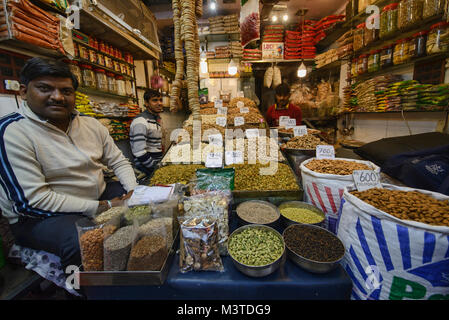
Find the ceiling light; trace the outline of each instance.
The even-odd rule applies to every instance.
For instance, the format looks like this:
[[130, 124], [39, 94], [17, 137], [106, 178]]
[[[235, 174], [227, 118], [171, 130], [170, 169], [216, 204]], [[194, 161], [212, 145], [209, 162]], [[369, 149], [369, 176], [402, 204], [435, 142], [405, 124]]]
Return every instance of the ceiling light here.
[[276, 22], [277, 21], [277, 17], [278, 16], [274, 15], [272, 17], [272, 22]]
[[209, 6], [211, 10], [216, 10], [216, 2], [215, 1], [211, 1]]
[[300, 78], [304, 78], [307, 74], [307, 69], [305, 65], [304, 66], [304, 62], [303, 61], [297, 71], [297, 76]]
[[234, 76], [232, 75], [236, 75], [238, 70], [238, 66], [232, 58], [228, 66], [228, 71], [229, 75]]
[[286, 13], [283, 17], [283, 21], [287, 21], [288, 20], [288, 16]]

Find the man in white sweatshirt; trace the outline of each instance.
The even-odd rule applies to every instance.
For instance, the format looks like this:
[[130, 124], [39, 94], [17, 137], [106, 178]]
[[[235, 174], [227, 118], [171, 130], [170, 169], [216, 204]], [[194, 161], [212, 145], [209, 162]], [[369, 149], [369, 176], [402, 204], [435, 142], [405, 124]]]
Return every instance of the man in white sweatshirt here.
[[[83, 216], [92, 217], [114, 206], [122, 205], [124, 199], [129, 198], [137, 184], [135, 175], [131, 165], [115, 144], [108, 131], [100, 122], [93, 118], [82, 116], [75, 109], [75, 92], [78, 86], [77, 80], [65, 63], [47, 59], [33, 58], [28, 61], [22, 69], [20, 94], [24, 101], [18, 111], [0, 119], [0, 207], [4, 216], [8, 219], [17, 244], [26, 247], [49, 252], [60, 257], [62, 267], [81, 264], [77, 231], [74, 223]], [[112, 192], [107, 189], [103, 174], [103, 165], [113, 169], [122, 184]]]

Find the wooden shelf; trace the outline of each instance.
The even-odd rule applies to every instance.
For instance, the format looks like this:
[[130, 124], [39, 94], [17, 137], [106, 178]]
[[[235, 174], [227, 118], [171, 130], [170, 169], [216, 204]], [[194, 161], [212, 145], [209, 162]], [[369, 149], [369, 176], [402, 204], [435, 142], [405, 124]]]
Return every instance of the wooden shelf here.
[[127, 79], [134, 81], [136, 81], [137, 80], [133, 77], [128, 76], [130, 75], [123, 74], [114, 70], [98, 64], [97, 63], [93, 63], [88, 60], [87, 60], [80, 58], [75, 58], [73, 60], [81, 63], [91, 65], [97, 68], [104, 69], [105, 71], [113, 73], [117, 75], [122, 76]]
[[241, 36], [240, 32], [235, 32], [237, 33], [229, 33], [211, 34], [207, 34], [199, 35], [200, 42], [205, 42], [203, 41], [212, 42], [218, 42], [235, 41], [239, 41]]
[[322, 40], [316, 44], [317, 52], [321, 52], [333, 44], [344, 34], [352, 28], [344, 22], [340, 22], [333, 26], [331, 30], [328, 30], [326, 37]]
[[338, 115], [339, 116], [351, 114], [399, 114], [403, 112], [406, 113], [434, 113], [449, 112], [449, 109], [442, 107], [442, 109], [440, 110], [414, 110], [394, 111], [364, 111], [348, 112], [344, 112]]
[[293, 59], [289, 60], [281, 59], [267, 59], [263, 60], [242, 60], [242, 62], [249, 63], [287, 63], [300, 62], [304, 61], [305, 62], [313, 62], [316, 60], [312, 59]]
[[58, 51], [38, 46], [12, 38], [10, 39], [0, 39], [0, 45], [6, 50], [14, 51], [15, 52], [29, 56], [31, 52], [37, 56], [48, 57], [58, 59], [65, 58], [65, 55]]
[[93, 95], [106, 97], [111, 98], [116, 98], [124, 100], [130, 100], [137, 101], [137, 99], [132, 97], [124, 96], [108, 92], [102, 91], [95, 89], [83, 87], [80, 87], [76, 90], [78, 91], [85, 94], [89, 95]]

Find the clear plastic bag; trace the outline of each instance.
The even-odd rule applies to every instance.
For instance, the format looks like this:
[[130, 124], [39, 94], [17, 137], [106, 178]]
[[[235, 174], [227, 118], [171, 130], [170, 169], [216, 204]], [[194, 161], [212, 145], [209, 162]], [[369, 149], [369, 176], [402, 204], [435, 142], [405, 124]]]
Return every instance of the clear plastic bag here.
[[94, 222], [98, 225], [99, 224], [103, 224], [109, 222], [109, 221], [118, 217], [121, 218], [128, 209], [129, 208], [125, 207], [121, 206], [122, 207], [113, 207], [106, 211], [98, 215], [94, 218]]
[[180, 255], [179, 260], [180, 272], [185, 273], [191, 271], [216, 271], [223, 272], [224, 270], [223, 264], [218, 249], [218, 228], [216, 220], [210, 216], [204, 216], [184, 220], [181, 216], [180, 220], [181, 231], [180, 236]]
[[138, 234], [138, 226], [136, 222], [133, 223], [135, 224], [122, 227], [113, 234], [104, 240], [104, 245], [103, 249], [104, 255], [104, 271], [122, 271], [126, 270], [128, 260], [132, 245], [134, 242]]
[[206, 193], [212, 191], [225, 191], [234, 189], [235, 172], [235, 168], [227, 168], [225, 169], [198, 169], [196, 172], [196, 176], [194, 180], [189, 184], [190, 188], [190, 193], [194, 195]]
[[151, 215], [151, 207], [148, 205], [139, 205], [141, 206], [136, 206], [128, 208], [128, 209], [124, 214], [125, 224], [127, 225], [131, 225], [135, 223], [139, 226], [145, 223], [150, 219]]

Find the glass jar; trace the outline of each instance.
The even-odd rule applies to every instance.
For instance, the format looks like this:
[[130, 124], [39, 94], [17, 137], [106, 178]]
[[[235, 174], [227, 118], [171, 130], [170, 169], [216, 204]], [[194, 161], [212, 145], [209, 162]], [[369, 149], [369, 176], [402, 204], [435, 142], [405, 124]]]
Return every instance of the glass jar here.
[[408, 0], [403, 0], [399, 2], [398, 9], [398, 28], [401, 30], [405, 29], [407, 27], [408, 7]]
[[443, 0], [424, 0], [423, 7], [423, 17], [424, 19], [441, 14], [445, 13], [444, 12], [445, 1]]
[[78, 82], [79, 86], [83, 86], [82, 75], [81, 69], [79, 66], [78, 62], [73, 60], [69, 60], [69, 67], [72, 73], [76, 78]]
[[410, 39], [408, 38], [404, 38], [406, 39], [401, 39], [397, 41], [394, 48], [393, 61], [394, 65], [397, 65], [408, 62], [410, 60], [409, 49], [409, 43]]
[[114, 67], [112, 59], [108, 56], [105, 56], [105, 66], [110, 69], [113, 69]]
[[[364, 37], [364, 46], [367, 46], [378, 39], [379, 35], [379, 29], [377, 29], [373, 26], [370, 30], [368, 27], [369, 26], [365, 24]], [[376, 19], [375, 17], [372, 19]]]
[[108, 85], [108, 91], [111, 93], [117, 94], [117, 84], [115, 76], [113, 73], [106, 73], [107, 77]]
[[102, 51], [100, 52], [105, 53], [105, 45], [103, 41], [99, 41], [99, 51]]
[[362, 54], [364, 55], [359, 56], [358, 63], [357, 62], [358, 70], [358, 75], [361, 75], [367, 72], [368, 66], [368, 55], [366, 54]]
[[359, 13], [363, 11], [364, 12], [366, 8], [370, 3], [370, 1], [368, 0], [358, 0], [358, 11]]
[[102, 65], [100, 66], [105, 66], [105, 56], [103, 54], [99, 53], [97, 53], [97, 64]]
[[87, 47], [82, 45], [79, 45], [79, 55], [81, 59], [86, 60], [88, 61], [89, 59], [89, 51]]
[[115, 79], [116, 77], [117, 90], [117, 94], [122, 96], [126, 96], [126, 88], [125, 81], [123, 76], [116, 76]]
[[120, 63], [120, 71], [121, 73], [126, 75], [127, 73], [126, 65], [124, 63]]
[[449, 50], [449, 23], [445, 22], [441, 22], [431, 26], [429, 34], [427, 40], [426, 48], [427, 50], [427, 54], [433, 54], [438, 53]]
[[373, 50], [372, 52], [371, 50], [368, 60], [368, 72], [375, 72], [380, 70], [380, 54], [381, 50]]
[[364, 33], [365, 23], [362, 23], [356, 27], [353, 38], [353, 50], [356, 51], [357, 51], [363, 48], [364, 44]]
[[423, 15], [423, 0], [408, 0], [408, 9], [407, 26], [414, 26], [420, 23], [422, 19]]
[[108, 82], [106, 74], [106, 71], [103, 69], [94, 69], [94, 70], [96, 77], [97, 89], [103, 91], [108, 91]]
[[358, 60], [357, 59], [353, 59], [352, 61], [351, 68], [351, 76], [353, 77], [357, 77], [358, 73], [358, 68], [357, 64]]
[[127, 79], [125, 82], [125, 85], [126, 95], [130, 97], [134, 97], [135, 96], [133, 88], [133, 84], [131, 80]]
[[380, 38], [384, 38], [389, 36], [398, 30], [398, 3], [394, 3], [384, 7], [381, 14], [380, 33]]
[[82, 76], [83, 83], [84, 87], [96, 89], [96, 79], [94, 71], [92, 70], [92, 66], [82, 64], [84, 65], [80, 65]]
[[385, 68], [393, 65], [393, 52], [394, 44], [383, 47], [381, 52], [380, 61], [381, 68]]
[[119, 72], [121, 72], [120, 65], [120, 64], [117, 60], [113, 60], [114, 71]]
[[411, 56], [415, 58], [417, 58], [422, 57], [426, 55], [426, 46], [428, 31], [423, 31], [413, 35], [413, 37], [409, 45], [409, 51]]
[[81, 57], [80, 56], [79, 51], [79, 46], [78, 44], [74, 42], [73, 44], [74, 46], [74, 56], [77, 58]]
[[89, 61], [92, 63], [97, 63], [97, 55], [95, 50], [93, 49], [89, 49]]

